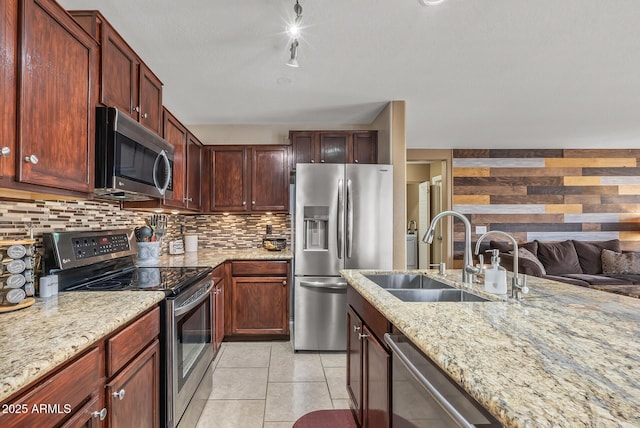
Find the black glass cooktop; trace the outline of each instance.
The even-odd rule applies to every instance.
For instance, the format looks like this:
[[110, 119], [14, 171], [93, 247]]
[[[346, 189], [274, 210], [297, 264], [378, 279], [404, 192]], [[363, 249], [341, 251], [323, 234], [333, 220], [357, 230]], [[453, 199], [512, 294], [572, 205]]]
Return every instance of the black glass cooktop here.
[[108, 277], [86, 282], [68, 288], [64, 291], [110, 291], [133, 290], [164, 291], [168, 296], [172, 295], [176, 295], [190, 286], [204, 278], [213, 270], [207, 267], [133, 267], [116, 274]]

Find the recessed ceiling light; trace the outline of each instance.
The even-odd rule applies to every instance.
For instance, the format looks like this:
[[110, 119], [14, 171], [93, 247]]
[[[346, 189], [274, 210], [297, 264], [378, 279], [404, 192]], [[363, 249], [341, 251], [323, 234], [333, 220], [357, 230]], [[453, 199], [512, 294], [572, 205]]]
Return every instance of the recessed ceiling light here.
[[419, 0], [419, 3], [423, 5], [424, 6], [436, 5], [444, 2], [446, 0]]
[[292, 81], [290, 78], [286, 77], [279, 77], [276, 81], [277, 84], [282, 85], [288, 85], [292, 83]]

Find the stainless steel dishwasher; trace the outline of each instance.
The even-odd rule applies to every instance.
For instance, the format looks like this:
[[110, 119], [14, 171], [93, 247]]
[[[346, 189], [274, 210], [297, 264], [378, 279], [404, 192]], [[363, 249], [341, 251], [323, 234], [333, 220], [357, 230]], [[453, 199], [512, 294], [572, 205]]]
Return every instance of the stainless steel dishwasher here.
[[391, 335], [387, 333], [384, 337], [392, 352], [392, 427], [396, 428], [463, 427], [501, 427], [502, 425], [435, 365], [432, 361], [419, 351], [411, 341], [401, 334], [395, 334]]

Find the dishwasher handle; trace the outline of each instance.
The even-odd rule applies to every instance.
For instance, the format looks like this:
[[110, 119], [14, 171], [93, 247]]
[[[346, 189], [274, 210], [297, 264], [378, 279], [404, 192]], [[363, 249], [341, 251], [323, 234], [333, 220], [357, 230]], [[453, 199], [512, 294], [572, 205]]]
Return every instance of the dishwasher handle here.
[[468, 428], [472, 428], [476, 427], [464, 418], [459, 412], [415, 366], [403, 352], [393, 339], [389, 333], [384, 333], [384, 340], [389, 346], [393, 354], [397, 356], [403, 365], [420, 385], [424, 387], [434, 399], [461, 427]]

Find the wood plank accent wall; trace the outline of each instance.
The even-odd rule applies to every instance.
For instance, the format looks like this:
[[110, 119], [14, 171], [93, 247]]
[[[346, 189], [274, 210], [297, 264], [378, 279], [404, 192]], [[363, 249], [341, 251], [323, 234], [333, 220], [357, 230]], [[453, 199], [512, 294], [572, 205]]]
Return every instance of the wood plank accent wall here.
[[[516, 149], [477, 150], [455, 149], [453, 153], [453, 209], [467, 215], [473, 226], [487, 226], [487, 230], [501, 230], [511, 234], [520, 242], [528, 241], [599, 240], [620, 239], [623, 250], [640, 250], [640, 150], [629, 149], [599, 150], [549, 149], [530, 150]], [[462, 224], [456, 221], [454, 228], [454, 247], [456, 259], [461, 257], [464, 239]], [[474, 233], [473, 241], [480, 236]]]

